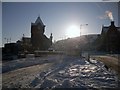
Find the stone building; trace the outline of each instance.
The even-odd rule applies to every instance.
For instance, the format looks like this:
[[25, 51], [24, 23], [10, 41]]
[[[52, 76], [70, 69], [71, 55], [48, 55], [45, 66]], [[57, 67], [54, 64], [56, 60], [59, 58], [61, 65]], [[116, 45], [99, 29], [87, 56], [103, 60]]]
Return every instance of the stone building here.
[[31, 23], [31, 37], [25, 37], [23, 33], [23, 35], [22, 39], [17, 41], [16, 43], [6, 43], [4, 47], [2, 49], [2, 58], [5, 60], [13, 59], [13, 56], [19, 56], [19, 54], [32, 53], [36, 50], [48, 50], [52, 44], [52, 38], [53, 40], [52, 32], [49, 38], [48, 39], [44, 33], [45, 31], [45, 26], [39, 16], [36, 21], [34, 22], [36, 23]]
[[109, 26], [102, 26], [102, 31], [98, 41], [99, 41], [99, 50], [105, 51], [113, 53], [119, 53], [120, 51], [120, 27], [116, 27], [114, 24], [114, 21], [111, 21], [111, 25]]
[[45, 31], [45, 26], [42, 21], [40, 17], [38, 17], [35, 22], [36, 23], [31, 23], [31, 40], [32, 48], [35, 50], [46, 50], [51, 46], [52, 42], [52, 38], [53, 38], [51, 33], [50, 39], [49, 37], [48, 39], [44, 33]]

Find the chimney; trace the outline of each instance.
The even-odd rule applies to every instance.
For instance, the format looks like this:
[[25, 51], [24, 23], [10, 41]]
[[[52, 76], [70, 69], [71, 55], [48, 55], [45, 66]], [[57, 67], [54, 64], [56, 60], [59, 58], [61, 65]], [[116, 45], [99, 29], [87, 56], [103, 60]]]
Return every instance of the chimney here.
[[114, 21], [111, 21], [111, 26], [115, 26], [114, 23]]

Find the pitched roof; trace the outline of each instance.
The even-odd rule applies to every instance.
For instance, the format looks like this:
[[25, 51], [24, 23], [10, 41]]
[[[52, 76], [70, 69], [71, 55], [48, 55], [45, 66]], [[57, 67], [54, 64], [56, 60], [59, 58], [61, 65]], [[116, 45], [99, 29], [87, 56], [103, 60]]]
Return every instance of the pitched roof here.
[[45, 26], [42, 21], [39, 15], [38, 17], [35, 22], [36, 23], [32, 23], [32, 25], [37, 25], [39, 23], [43, 26]]
[[[107, 33], [107, 32], [109, 29], [109, 27], [105, 26], [103, 26], [102, 29], [102, 33]], [[120, 27], [116, 27], [116, 28], [120, 33]]]
[[120, 27], [117, 27], [117, 30], [120, 31]]
[[44, 25], [40, 17], [39, 15], [35, 22], [35, 24], [36, 24], [40, 23], [43, 27]]
[[104, 33], [108, 33], [107, 32], [109, 28], [110, 27], [103, 26], [102, 28], [102, 32]]

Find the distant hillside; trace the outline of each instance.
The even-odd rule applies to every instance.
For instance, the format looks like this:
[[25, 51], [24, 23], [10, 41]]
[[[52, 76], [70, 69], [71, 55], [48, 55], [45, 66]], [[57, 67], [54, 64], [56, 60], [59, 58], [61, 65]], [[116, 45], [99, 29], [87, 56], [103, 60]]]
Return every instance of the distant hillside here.
[[55, 50], [64, 51], [75, 51], [80, 50], [78, 51], [83, 50], [94, 50], [95, 49], [95, 45], [93, 45], [94, 41], [98, 38], [99, 34], [92, 34], [88, 35], [84, 35], [79, 37], [71, 38], [66, 39], [57, 41], [54, 45]]

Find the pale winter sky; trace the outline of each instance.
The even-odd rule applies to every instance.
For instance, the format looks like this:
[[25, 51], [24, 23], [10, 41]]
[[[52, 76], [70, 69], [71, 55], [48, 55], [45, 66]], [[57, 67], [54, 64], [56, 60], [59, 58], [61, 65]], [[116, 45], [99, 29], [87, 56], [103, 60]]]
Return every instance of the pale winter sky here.
[[[71, 2], [70, 1], [70, 0], [63, 0], [68, 2], [53, 2], [52, 1], [56, 1], [54, 0], [44, 0], [45, 2], [36, 2], [38, 0], [35, 0], [32, 2], [33, 0], [25, 0], [23, 1], [28, 1], [30, 2], [17, 2], [13, 2], [12, 1], [18, 1], [16, 0], [12, 0], [9, 3], [8, 1], [10, 0], [4, 0], [4, 2], [0, 3], [0, 12], [2, 12], [2, 14], [0, 14], [0, 16], [2, 20], [2, 26], [0, 22], [2, 29], [0, 29], [2, 32], [2, 38], [3, 44], [6, 43], [5, 37], [6, 38], [11, 39], [11, 42], [15, 42], [20, 39], [21, 39], [23, 34], [25, 34], [26, 37], [31, 37], [31, 22], [35, 22], [35, 21], [40, 14], [40, 16], [43, 22], [46, 26], [45, 30], [45, 34], [48, 38], [49, 37], [51, 32], [53, 33], [54, 40], [58, 40], [69, 37], [71, 36], [67, 35], [66, 34], [66, 30], [73, 25], [79, 28], [81, 24], [88, 24], [88, 26], [84, 26], [83, 28], [82, 34], [96, 34], [101, 33], [101, 26], [104, 25], [110, 25], [111, 20], [109, 18], [106, 14], [109, 12], [112, 13], [115, 23], [116, 26], [118, 26], [118, 5], [117, 1], [119, 0], [112, 0], [115, 2], [100, 2], [101, 0], [83, 0], [80, 2]], [[93, 2], [88, 2], [88, 1], [92, 1]], [[79, 1], [81, 0], [77, 0], [75, 1]], [[94, 1], [98, 1], [98, 2], [94, 2]], [[46, 1], [51, 1], [51, 2], [49, 2]], [[1, 8], [2, 6], [2, 10]]]

